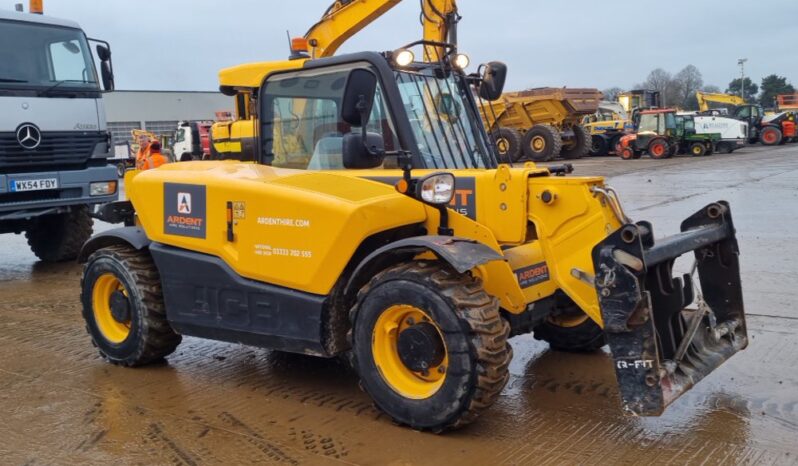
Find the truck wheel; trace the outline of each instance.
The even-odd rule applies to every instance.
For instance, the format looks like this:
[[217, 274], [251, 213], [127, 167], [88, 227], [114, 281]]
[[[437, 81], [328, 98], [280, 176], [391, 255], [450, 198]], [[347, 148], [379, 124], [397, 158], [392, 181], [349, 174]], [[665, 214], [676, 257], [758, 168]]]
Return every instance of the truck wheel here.
[[409, 262], [390, 268], [376, 275], [359, 293], [357, 303], [351, 314], [353, 329], [351, 334], [354, 362], [361, 379], [361, 385], [378, 407], [397, 422], [416, 429], [436, 432], [461, 427], [476, 419], [479, 413], [493, 404], [509, 378], [508, 366], [512, 357], [512, 350], [507, 342], [510, 326], [500, 315], [497, 300], [486, 293], [480, 280], [468, 274], [458, 274], [446, 266], [431, 262]]
[[670, 155], [670, 147], [667, 142], [663, 139], [654, 139], [649, 143], [648, 148], [648, 153], [651, 158], [658, 160], [668, 158]]
[[34, 254], [41, 260], [47, 262], [61, 262], [73, 260], [77, 257], [84, 243], [91, 237], [93, 229], [93, 220], [89, 215], [88, 206], [76, 206], [70, 212], [59, 214], [47, 215], [36, 218], [26, 230], [27, 241]]
[[81, 283], [81, 300], [86, 327], [94, 345], [103, 357], [112, 363], [127, 366], [138, 366], [159, 360], [172, 353], [181, 341], [182, 337], [174, 332], [167, 321], [159, 274], [148, 252], [135, 250], [126, 246], [112, 246], [99, 250], [90, 256], [85, 266]]
[[760, 133], [760, 140], [763, 145], [770, 146], [779, 145], [783, 139], [783, 135], [780, 129], [773, 127], [764, 127]]
[[591, 156], [603, 156], [608, 155], [609, 149], [609, 143], [607, 139], [602, 135], [593, 135], [591, 138], [591, 148], [589, 152]]
[[539, 162], [552, 160], [559, 155], [562, 147], [562, 142], [560, 134], [555, 128], [549, 125], [535, 125], [524, 134], [522, 142], [523, 152], [526, 158]]
[[586, 155], [590, 152], [592, 140], [590, 135], [584, 127], [576, 125], [572, 127], [574, 134], [574, 142], [567, 147], [564, 146], [560, 152], [562, 157], [566, 159], [579, 159]]
[[595, 352], [606, 344], [604, 331], [599, 326], [573, 303], [567, 309], [555, 316], [551, 316], [533, 330], [533, 335], [535, 339], [548, 342], [552, 350], [572, 352]]
[[179, 162], [183, 162], [192, 161], [193, 159], [193, 158], [192, 154], [189, 153], [185, 153], [180, 156]]
[[692, 156], [697, 157], [704, 156], [706, 152], [706, 148], [704, 144], [702, 143], [696, 143], [698, 142], [691, 144], [689, 151]]
[[522, 154], [521, 147], [523, 137], [520, 132], [514, 129], [502, 127], [493, 132], [493, 136], [496, 143], [497, 150], [500, 163], [512, 163], [516, 162], [520, 159]]

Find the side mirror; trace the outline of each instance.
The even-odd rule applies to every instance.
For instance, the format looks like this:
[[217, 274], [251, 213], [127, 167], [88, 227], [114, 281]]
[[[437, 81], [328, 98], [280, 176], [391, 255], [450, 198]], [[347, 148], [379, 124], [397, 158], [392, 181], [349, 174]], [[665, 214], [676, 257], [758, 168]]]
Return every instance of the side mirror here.
[[102, 61], [104, 62], [110, 60], [111, 56], [111, 54], [110, 50], [107, 46], [99, 44], [98, 44], [96, 48], [98, 58]]
[[342, 156], [344, 169], [366, 169], [375, 168], [381, 166], [385, 157], [384, 139], [380, 134], [367, 132], [364, 139], [363, 134], [359, 133], [351, 133], [344, 135], [342, 143]]
[[491, 62], [483, 66], [484, 70], [481, 83], [479, 89], [479, 96], [488, 101], [496, 101], [501, 97], [505, 85], [507, 73], [507, 65], [501, 62]]
[[102, 61], [100, 65], [101, 77], [103, 84], [104, 90], [109, 92], [114, 90], [115, 85], [114, 82], [114, 78], [109, 61]]
[[352, 126], [357, 126], [364, 127], [371, 113], [375, 96], [377, 83], [377, 78], [371, 71], [364, 69], [354, 69], [349, 73], [341, 105], [341, 119]]

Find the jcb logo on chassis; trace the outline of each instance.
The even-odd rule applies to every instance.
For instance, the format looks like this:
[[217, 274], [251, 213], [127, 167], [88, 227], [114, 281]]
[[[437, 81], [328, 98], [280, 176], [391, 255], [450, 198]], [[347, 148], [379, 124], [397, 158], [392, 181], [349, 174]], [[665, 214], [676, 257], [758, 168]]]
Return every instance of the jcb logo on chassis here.
[[170, 183], [164, 183], [164, 232], [168, 234], [206, 239], [206, 186]]

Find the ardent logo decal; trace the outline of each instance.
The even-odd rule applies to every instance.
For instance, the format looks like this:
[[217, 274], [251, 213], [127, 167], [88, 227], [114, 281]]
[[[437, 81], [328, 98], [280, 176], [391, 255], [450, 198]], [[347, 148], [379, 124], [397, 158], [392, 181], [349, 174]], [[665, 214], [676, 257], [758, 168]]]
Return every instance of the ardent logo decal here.
[[168, 234], [205, 239], [206, 235], [206, 186], [170, 183], [164, 183], [164, 232]]
[[521, 288], [527, 288], [546, 281], [550, 279], [549, 270], [547, 265], [544, 261], [540, 263], [515, 270], [516, 277]]
[[192, 213], [191, 204], [192, 202], [191, 193], [183, 192], [179, 192], [177, 196], [177, 213], [184, 214], [188, 215]]

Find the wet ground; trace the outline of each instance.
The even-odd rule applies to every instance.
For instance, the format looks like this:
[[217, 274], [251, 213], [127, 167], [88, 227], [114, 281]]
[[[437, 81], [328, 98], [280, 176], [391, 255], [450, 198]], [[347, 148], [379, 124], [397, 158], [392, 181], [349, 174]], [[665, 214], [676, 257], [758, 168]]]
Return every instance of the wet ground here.
[[474, 425], [452, 434], [432, 435], [397, 427], [371, 407], [369, 399], [357, 389], [357, 378], [340, 363], [188, 338], [165, 364], [128, 370], [103, 363], [85, 335], [78, 302], [80, 267], [72, 264], [46, 265], [37, 262], [20, 236], [0, 235], [0, 463], [5, 464], [337, 464], [544, 464], [733, 463], [798, 464], [798, 310], [798, 208], [798, 144], [771, 149], [752, 147], [734, 154], [693, 159], [681, 157], [664, 161], [601, 158], [576, 161], [577, 174], [605, 174], [620, 192], [632, 218], [652, 220], [659, 235], [675, 233], [681, 220], [710, 201], [730, 200], [738, 233], [751, 344], [678, 401], [660, 418], [634, 418], [621, 413], [611, 361], [607, 354], [573, 355], [552, 352], [528, 335], [511, 340], [515, 352], [510, 381], [498, 402]]

